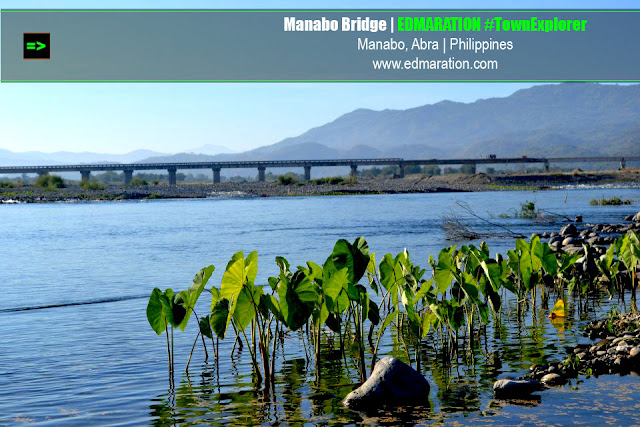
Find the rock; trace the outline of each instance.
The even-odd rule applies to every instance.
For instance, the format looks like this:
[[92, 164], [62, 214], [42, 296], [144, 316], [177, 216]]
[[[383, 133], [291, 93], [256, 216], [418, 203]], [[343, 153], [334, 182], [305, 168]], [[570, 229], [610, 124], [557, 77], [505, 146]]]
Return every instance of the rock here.
[[549, 373], [542, 377], [541, 382], [547, 386], [551, 386], [562, 385], [566, 383], [566, 379], [560, 375], [556, 373]]
[[543, 238], [549, 238], [550, 236], [551, 235], [547, 232], [543, 232], [541, 236]]
[[351, 408], [375, 407], [377, 405], [420, 403], [428, 402], [430, 386], [427, 380], [410, 366], [391, 356], [387, 356], [377, 362], [371, 375], [361, 386], [347, 395], [343, 402], [344, 406]]
[[640, 222], [640, 212], [639, 212], [633, 216], [632, 219], [633, 222]]
[[560, 236], [556, 235], [556, 236], [551, 237], [549, 241], [549, 244], [562, 243], [563, 239], [564, 240], [562, 236]]
[[632, 221], [634, 216], [633, 215], [629, 215], [625, 217], [625, 221]]
[[629, 356], [633, 358], [638, 358], [638, 357], [640, 354], [640, 347], [636, 346], [632, 348], [631, 349], [629, 352]]
[[576, 228], [574, 224], [569, 224], [563, 227], [562, 227], [559, 234], [563, 236], [576, 236], [578, 233]]
[[502, 379], [495, 382], [493, 386], [493, 391], [496, 396], [517, 396], [528, 395], [534, 392], [543, 390], [543, 387], [541, 383], [535, 380], [520, 380]]
[[575, 222], [578, 223], [582, 223], [583, 221], [583, 217], [581, 215], [577, 215], [575, 218]]
[[572, 246], [581, 244], [582, 240], [576, 237], [567, 237], [562, 241], [562, 245], [565, 246]]
[[554, 231], [553, 233], [552, 231], [549, 235], [550, 239], [551, 238], [558, 236], [558, 233]]

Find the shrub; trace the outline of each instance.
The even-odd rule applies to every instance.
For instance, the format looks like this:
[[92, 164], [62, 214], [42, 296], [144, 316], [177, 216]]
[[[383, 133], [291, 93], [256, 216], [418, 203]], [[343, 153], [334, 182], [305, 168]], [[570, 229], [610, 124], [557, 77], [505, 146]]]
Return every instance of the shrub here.
[[10, 189], [15, 187], [15, 184], [11, 182], [7, 181], [0, 181], [0, 188]]
[[52, 190], [56, 189], [65, 188], [66, 186], [64, 180], [60, 176], [54, 175], [40, 175], [35, 182], [35, 186], [48, 190]]
[[290, 185], [295, 184], [298, 182], [296, 178], [289, 174], [285, 174], [287, 175], [280, 175], [277, 177], [277, 181], [278, 185]]
[[[130, 186], [148, 186], [148, 182], [144, 179], [142, 178], [136, 177], [132, 179], [129, 185]], [[157, 185], [157, 181], [155, 181], [154, 185]]]
[[611, 197], [612, 198], [607, 198], [603, 197], [599, 199], [591, 199], [590, 204], [596, 206], [612, 206], [629, 205], [633, 202], [629, 199], [623, 199], [617, 196]]
[[83, 181], [80, 183], [80, 187], [86, 190], [104, 190], [104, 187], [105, 188], [103, 184], [96, 181]]

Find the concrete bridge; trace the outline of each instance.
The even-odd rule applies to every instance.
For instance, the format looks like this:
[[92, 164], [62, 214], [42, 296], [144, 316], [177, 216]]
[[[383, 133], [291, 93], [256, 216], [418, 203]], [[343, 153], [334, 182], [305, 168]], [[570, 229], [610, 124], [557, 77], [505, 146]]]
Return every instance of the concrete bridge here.
[[258, 181], [265, 181], [265, 172], [267, 168], [304, 168], [305, 180], [311, 180], [311, 167], [324, 167], [347, 166], [351, 169], [351, 176], [356, 177], [358, 166], [397, 166], [397, 176], [404, 177], [404, 167], [409, 166], [440, 165], [472, 165], [474, 172], [477, 165], [485, 164], [542, 164], [548, 172], [550, 163], [580, 163], [603, 162], [619, 162], [620, 168], [625, 169], [627, 161], [640, 161], [640, 156], [632, 157], [581, 157], [559, 158], [531, 158], [526, 156], [511, 158], [498, 158], [491, 156], [487, 158], [467, 159], [433, 159], [407, 160], [400, 158], [357, 159], [319, 160], [247, 161], [208, 162], [160, 163], [100, 164], [61, 165], [39, 166], [10, 166], [0, 167], [0, 174], [17, 174], [28, 173], [43, 175], [56, 172], [80, 172], [82, 181], [89, 181], [91, 172], [100, 171], [123, 171], [126, 185], [131, 182], [134, 171], [153, 170], [167, 170], [169, 185], [176, 185], [177, 181], [176, 176], [177, 170], [200, 169], [213, 169], [213, 183], [219, 183], [221, 179], [220, 173], [222, 169], [254, 168], [258, 170]]

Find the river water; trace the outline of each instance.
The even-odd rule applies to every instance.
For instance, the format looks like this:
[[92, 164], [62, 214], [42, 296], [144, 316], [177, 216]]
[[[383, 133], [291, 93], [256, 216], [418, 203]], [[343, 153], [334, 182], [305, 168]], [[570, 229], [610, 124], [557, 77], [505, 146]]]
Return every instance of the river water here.
[[[573, 422], [639, 424], [640, 379], [633, 377], [582, 378], [566, 386], [541, 393], [540, 399], [517, 405], [492, 400], [491, 385], [495, 378], [519, 374], [533, 362], [562, 359], [565, 346], [584, 341], [580, 329], [587, 321], [576, 312], [564, 331], [554, 328], [543, 313], [527, 324], [511, 325], [496, 333], [489, 345], [503, 357], [503, 368], [489, 372], [478, 358], [477, 363], [455, 363], [452, 371], [435, 357], [425, 362], [424, 373], [431, 384], [431, 408], [372, 416], [349, 411], [339, 403], [358, 380], [355, 370], [335, 360], [323, 360], [323, 382], [316, 384], [312, 365], [307, 364], [297, 334], [291, 334], [278, 358], [275, 395], [267, 398], [252, 387], [248, 351], [231, 354], [232, 340], [221, 341], [219, 366], [204, 359], [201, 347], [197, 347], [188, 376], [182, 374], [195, 333], [195, 322], [176, 336], [176, 390], [168, 389], [165, 340], [150, 329], [144, 311], [152, 288], [188, 288], [195, 273], [209, 263], [218, 267], [211, 281], [219, 286], [224, 267], [234, 252], [259, 250], [259, 283], [276, 273], [275, 255], [285, 256], [293, 266], [312, 260], [322, 264], [337, 239], [364, 236], [378, 256], [408, 249], [414, 261], [426, 267], [428, 256], [448, 244], [439, 226], [441, 215], [457, 210], [456, 201], [464, 201], [478, 214], [524, 234], [558, 230], [562, 224], [498, 218], [501, 213], [513, 213], [525, 200], [535, 201], [537, 207], [570, 217], [580, 214], [586, 223], [621, 222], [624, 216], [638, 212], [639, 190], [631, 188], [531, 191], [283, 198], [168, 200], [127, 202], [0, 205], [0, 425], [31, 423], [46, 425], [232, 424], [360, 423], [422, 423], [443, 420], [447, 423], [480, 424], [494, 423], [563, 424]], [[590, 198], [618, 196], [635, 200], [633, 206], [607, 207], [590, 206]], [[511, 239], [489, 239], [492, 255], [514, 247]], [[594, 301], [595, 312], [602, 314], [619, 301]], [[391, 340], [382, 344], [382, 353], [393, 353]], [[207, 312], [207, 297], [203, 293], [199, 310]], [[471, 226], [481, 226], [480, 221], [469, 217]]]

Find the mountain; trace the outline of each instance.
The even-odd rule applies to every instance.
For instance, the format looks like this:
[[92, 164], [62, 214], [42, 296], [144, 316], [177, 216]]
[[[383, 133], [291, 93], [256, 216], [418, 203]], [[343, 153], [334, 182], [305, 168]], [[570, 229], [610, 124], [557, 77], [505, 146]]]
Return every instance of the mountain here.
[[192, 153], [197, 154], [212, 155], [230, 153], [234, 153], [238, 151], [236, 151], [224, 146], [211, 144], [206, 144], [201, 146], [186, 150], [185, 149], [185, 153]]
[[0, 166], [9, 166], [22, 165], [26, 166], [37, 165], [80, 164], [87, 163], [132, 163], [147, 158], [166, 154], [149, 150], [136, 150], [123, 154], [111, 154], [87, 152], [82, 152], [78, 153], [63, 151], [48, 153], [35, 151], [23, 152], [12, 152], [8, 150], [0, 149]]
[[36, 152], [16, 153], [0, 149], [0, 165], [18, 165], [102, 162], [163, 162], [353, 158], [401, 157], [407, 159], [479, 157], [495, 153], [498, 157], [531, 156], [561, 157], [566, 156], [640, 156], [640, 85], [607, 85], [587, 83], [540, 85], [520, 90], [507, 97], [483, 99], [468, 103], [445, 101], [404, 110], [379, 110], [359, 109], [343, 115], [331, 122], [274, 144], [239, 153], [231, 153], [223, 146], [209, 144], [192, 149], [188, 153], [166, 154], [140, 150], [122, 155], [59, 152], [55, 153], [40, 153]]
[[[377, 110], [359, 109], [341, 116], [329, 123], [309, 130], [301, 135], [285, 139], [277, 143], [241, 153], [199, 157], [200, 161], [303, 159], [401, 157], [406, 159], [480, 157], [495, 153], [498, 157], [539, 156], [555, 157], [574, 156], [640, 156], [640, 85], [607, 85], [587, 83], [541, 85], [517, 91], [508, 97], [483, 99], [470, 103], [445, 101], [404, 110]], [[183, 161], [184, 155], [163, 157], [163, 161]]]

